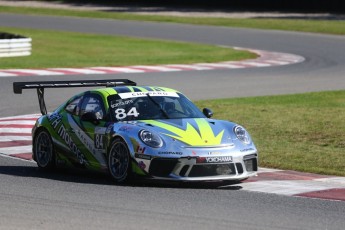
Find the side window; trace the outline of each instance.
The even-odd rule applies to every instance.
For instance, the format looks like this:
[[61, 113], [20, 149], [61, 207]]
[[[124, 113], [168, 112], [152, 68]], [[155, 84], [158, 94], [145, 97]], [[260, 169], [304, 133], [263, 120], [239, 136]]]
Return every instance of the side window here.
[[105, 118], [105, 112], [103, 103], [101, 97], [97, 95], [89, 94], [90, 95], [85, 95], [81, 106], [80, 116], [88, 112], [92, 112], [95, 113], [98, 119], [101, 120]]
[[78, 115], [79, 113], [80, 108], [79, 107], [79, 103], [81, 99], [81, 97], [79, 97], [73, 100], [69, 103], [66, 105], [65, 110], [70, 113], [74, 115]]

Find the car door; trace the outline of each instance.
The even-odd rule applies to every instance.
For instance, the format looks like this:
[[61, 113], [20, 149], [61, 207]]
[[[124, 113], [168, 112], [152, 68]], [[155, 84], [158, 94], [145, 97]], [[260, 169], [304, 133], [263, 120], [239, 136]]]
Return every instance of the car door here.
[[[101, 95], [94, 93], [85, 94], [80, 104], [79, 119], [75, 124], [71, 124], [74, 128], [74, 132], [80, 141], [79, 149], [84, 155], [87, 161], [89, 168], [95, 169], [97, 170], [106, 168], [105, 149], [105, 139], [104, 137], [106, 129], [105, 125], [106, 123], [106, 112], [103, 99]], [[83, 119], [90, 114], [96, 117], [98, 119], [96, 120]]]
[[80, 130], [80, 118], [79, 116], [81, 103], [83, 99], [83, 95], [80, 95], [71, 99], [66, 105], [64, 109], [61, 114], [61, 118], [62, 124], [59, 128], [58, 131], [59, 136], [63, 139], [65, 146], [65, 150], [61, 151], [60, 155], [64, 156], [64, 161], [67, 160], [75, 166], [84, 166], [88, 164], [88, 162], [84, 154], [80, 148], [81, 146], [80, 139], [76, 133], [77, 130]]

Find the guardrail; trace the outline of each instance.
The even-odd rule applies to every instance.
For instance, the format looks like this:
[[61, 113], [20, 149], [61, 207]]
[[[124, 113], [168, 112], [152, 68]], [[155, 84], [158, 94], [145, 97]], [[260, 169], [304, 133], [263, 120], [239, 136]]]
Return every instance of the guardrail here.
[[22, 56], [26, 56], [31, 55], [31, 43], [32, 39], [19, 35], [18, 35], [7, 33], [0, 32], [0, 57], [7, 57]]

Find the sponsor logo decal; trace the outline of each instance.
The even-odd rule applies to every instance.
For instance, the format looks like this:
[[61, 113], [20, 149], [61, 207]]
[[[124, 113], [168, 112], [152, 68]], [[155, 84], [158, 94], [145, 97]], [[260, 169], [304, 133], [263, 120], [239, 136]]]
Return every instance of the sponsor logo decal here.
[[219, 155], [223, 153], [220, 152], [208, 152], [208, 155]]
[[232, 162], [232, 157], [230, 156], [222, 156], [218, 157], [201, 157], [197, 158], [197, 163], [225, 163]]
[[70, 149], [77, 158], [78, 159], [80, 164], [88, 164], [84, 156], [79, 149], [72, 139], [72, 138], [66, 130], [65, 126], [62, 123], [61, 125], [62, 117], [61, 115], [57, 113], [54, 113], [47, 117], [51, 125], [60, 137], [61, 138], [63, 139], [65, 143]]
[[184, 153], [180, 152], [174, 152], [170, 151], [172, 152], [158, 152], [158, 154], [167, 155], [181, 155]]
[[113, 102], [111, 102], [112, 104], [111, 103], [111, 108], [115, 108], [117, 107], [126, 105], [134, 103], [132, 102], [134, 101], [130, 99], [128, 100], [116, 100], [116, 101], [113, 105]]
[[146, 97], [148, 95], [153, 96], [151, 97], [158, 96], [164, 96], [175, 97], [179, 97], [177, 93], [173, 92], [154, 91], [153, 91], [148, 91], [150, 92], [135, 92], [123, 93], [117, 94], [123, 99], [133, 98], [142, 97]]
[[92, 140], [78, 125], [74, 120], [71, 115], [67, 114], [68, 121], [70, 125], [78, 139], [82, 142], [83, 146], [96, 158], [98, 162], [104, 165], [106, 164], [106, 160], [104, 158], [102, 154], [102, 149], [104, 149], [104, 142], [103, 137], [104, 137], [103, 133], [105, 133], [105, 128], [103, 127], [98, 128], [96, 133], [96, 129], [95, 131], [95, 140]]

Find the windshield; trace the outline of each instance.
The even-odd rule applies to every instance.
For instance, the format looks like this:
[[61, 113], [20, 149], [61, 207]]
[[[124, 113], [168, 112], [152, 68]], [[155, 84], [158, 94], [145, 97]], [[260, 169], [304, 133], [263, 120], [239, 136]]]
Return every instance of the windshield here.
[[204, 114], [188, 99], [183, 94], [172, 92], [163, 92], [154, 91], [150, 92], [130, 93], [122, 93], [109, 96], [108, 99], [109, 107], [112, 120], [117, 121], [149, 120], [156, 119], [168, 119], [191, 118], [205, 118]]

